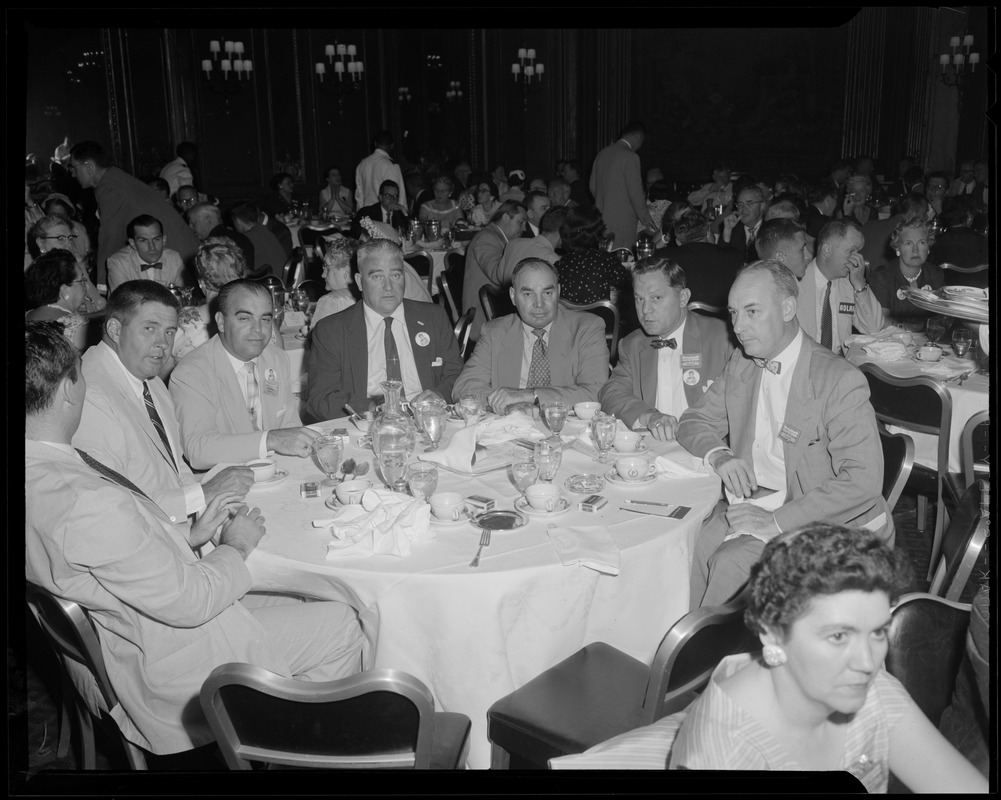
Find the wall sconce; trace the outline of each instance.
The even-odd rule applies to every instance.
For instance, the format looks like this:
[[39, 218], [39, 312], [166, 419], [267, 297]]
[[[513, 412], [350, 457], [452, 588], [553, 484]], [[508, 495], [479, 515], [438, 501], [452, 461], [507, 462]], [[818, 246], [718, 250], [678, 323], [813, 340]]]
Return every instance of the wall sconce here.
[[244, 43], [240, 41], [225, 40], [221, 46], [220, 40], [212, 40], [209, 44], [211, 58], [202, 60], [201, 67], [207, 80], [212, 81], [215, 63], [219, 60], [222, 51], [226, 54], [218, 65], [221, 72], [223, 81], [227, 81], [231, 72], [235, 73], [237, 83], [244, 78], [249, 80], [253, 71], [253, 62], [249, 59], [244, 59]]
[[463, 94], [461, 88], [461, 82], [457, 81], [449, 81], [449, 87], [445, 94], [446, 100], [450, 103], [456, 103], [462, 100]]
[[[972, 34], [967, 34], [961, 38], [957, 34], [951, 37], [949, 43], [951, 53], [942, 53], [939, 57], [939, 63], [941, 67], [940, 79], [946, 86], [956, 86], [961, 90], [964, 79], [975, 72], [975, 67], [980, 61], [980, 52], [970, 52], [974, 42], [974, 38]], [[964, 71], [967, 63], [970, 67], [969, 72]], [[957, 52], [961, 46], [964, 52]], [[952, 70], [947, 70], [951, 63]]]
[[440, 56], [435, 54], [430, 54], [426, 56], [426, 64], [428, 68], [435, 69], [442, 68], [443, 66], [442, 60]]
[[410, 91], [408, 86], [402, 86], [398, 88], [398, 101], [401, 103], [407, 102], [408, 104], [412, 98]]
[[[356, 59], [357, 49], [354, 44], [333, 43], [325, 45], [324, 52], [328, 64], [332, 66], [332, 70], [337, 76], [339, 83], [343, 83], [345, 74], [347, 74], [351, 83], [360, 83], [364, 70], [364, 62], [360, 59]], [[315, 63], [315, 72], [322, 85], [328, 66], [321, 61]]]

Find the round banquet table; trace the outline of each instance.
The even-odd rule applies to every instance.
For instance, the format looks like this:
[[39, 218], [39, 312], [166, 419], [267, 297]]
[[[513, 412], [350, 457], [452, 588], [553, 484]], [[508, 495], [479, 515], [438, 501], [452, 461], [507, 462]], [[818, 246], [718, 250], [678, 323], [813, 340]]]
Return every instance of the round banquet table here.
[[[469, 521], [447, 526], [432, 524], [436, 538], [413, 544], [410, 556], [334, 554], [327, 559], [328, 528], [314, 528], [311, 521], [331, 518], [335, 512], [324, 506], [325, 497], [302, 499], [299, 490], [301, 482], [321, 480], [321, 473], [311, 460], [277, 456], [280, 467], [290, 472], [287, 480], [273, 486], [252, 488], [247, 503], [262, 508], [268, 531], [247, 561], [255, 590], [289, 592], [316, 598], [341, 600], [356, 608], [368, 642], [364, 668], [399, 668], [417, 677], [430, 688], [439, 710], [463, 712], [472, 722], [468, 767], [489, 768], [486, 712], [491, 704], [589, 643], [603, 641], [649, 664], [666, 630], [688, 611], [689, 573], [694, 541], [720, 495], [720, 480], [714, 475], [669, 480], [662, 476], [642, 487], [618, 487], [608, 483], [602, 493], [610, 503], [597, 514], [578, 511], [575, 502], [584, 496], [563, 490], [572, 503], [571, 510], [549, 521], [534, 517], [520, 530], [495, 532], [476, 569], [469, 566], [481, 534]], [[620, 552], [620, 573], [615, 577], [580, 566], [564, 566], [548, 539], [546, 523], [561, 525], [606, 524]], [[496, 500], [496, 509], [511, 508], [518, 495], [506, 469], [475, 477], [440, 470], [438, 489], [485, 495]], [[682, 520], [622, 512], [618, 502], [630, 498], [684, 504], [692, 509]], [[567, 445], [555, 482], [560, 487], [571, 474], [609, 469]], [[360, 435], [346, 419], [313, 426], [324, 431], [347, 426], [350, 440], [344, 456], [371, 462], [374, 454], [359, 447]], [[652, 442], [652, 455], [682, 451], [678, 444]], [[565, 439], [580, 432], [585, 423], [571, 417], [563, 431]], [[445, 442], [461, 423], [449, 422]]]
[[432, 295], [437, 295], [439, 291], [437, 279], [447, 266], [446, 256], [451, 252], [465, 253], [466, 243], [462, 242], [455, 242], [449, 247], [444, 246], [432, 247], [421, 247], [420, 243], [414, 244], [408, 240], [403, 243], [404, 256], [408, 256], [418, 253], [426, 253], [432, 259], [432, 282], [431, 291]]

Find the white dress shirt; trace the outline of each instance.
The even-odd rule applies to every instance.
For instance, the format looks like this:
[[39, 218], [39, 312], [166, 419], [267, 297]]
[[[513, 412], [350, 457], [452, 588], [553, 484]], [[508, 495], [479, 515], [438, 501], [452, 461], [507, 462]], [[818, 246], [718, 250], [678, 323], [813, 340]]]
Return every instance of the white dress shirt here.
[[[531, 365], [533, 351], [535, 343], [538, 339], [533, 332], [535, 328], [522, 322], [523, 334], [523, 353], [519, 383], [518, 388], [526, 388]], [[549, 357], [549, 340], [552, 324], [552, 322], [543, 328], [545, 332], [541, 338], [545, 346], [547, 355]]]
[[[363, 307], [367, 332], [368, 368], [367, 395], [371, 397], [384, 394], [381, 383], [387, 379], [385, 352], [385, 321], [383, 316], [363, 302]], [[400, 359], [400, 369], [404, 387], [404, 393], [407, 398], [413, 398], [423, 390], [417, 370], [402, 303], [390, 315], [393, 319], [392, 332]]]
[[677, 348], [662, 347], [656, 351], [658, 357], [656, 407], [659, 412], [679, 418], [688, 407], [687, 399], [684, 391], [683, 372], [681, 364], [682, 345], [687, 318], [676, 329], [662, 338], [674, 338], [677, 344]]
[[[263, 391], [263, 379], [260, 364], [257, 359], [251, 359], [255, 365], [254, 375], [258, 383], [258, 395], [254, 407], [254, 418], [260, 421], [260, 426], [262, 430], [258, 453], [258, 458], [265, 458], [267, 454], [266, 442], [267, 438], [267, 432], [264, 428], [263, 419], [263, 409], [261, 395]], [[223, 347], [225, 353], [235, 373], [237, 381], [244, 399], [244, 403], [249, 412], [250, 405], [248, 400], [247, 374], [244, 366], [245, 362], [236, 357]]]

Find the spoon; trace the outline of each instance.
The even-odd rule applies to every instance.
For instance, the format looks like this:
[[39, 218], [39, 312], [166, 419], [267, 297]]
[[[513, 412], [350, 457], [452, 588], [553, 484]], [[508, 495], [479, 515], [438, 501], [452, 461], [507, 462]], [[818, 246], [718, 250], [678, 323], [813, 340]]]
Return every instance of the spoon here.
[[345, 403], [344, 406], [356, 419], [363, 420], [364, 416], [360, 414], [349, 404]]

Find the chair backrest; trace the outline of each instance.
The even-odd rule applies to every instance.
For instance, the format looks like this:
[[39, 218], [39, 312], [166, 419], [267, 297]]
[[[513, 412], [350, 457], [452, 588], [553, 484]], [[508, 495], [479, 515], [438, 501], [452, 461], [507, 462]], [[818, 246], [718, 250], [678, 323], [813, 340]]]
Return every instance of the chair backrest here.
[[606, 331], [606, 339], [609, 347], [610, 361], [613, 365], [617, 362], [617, 353], [620, 334], [620, 317], [617, 307], [609, 300], [603, 300], [588, 304], [579, 305], [560, 300], [561, 305], [569, 310], [576, 311], [584, 311], [596, 314], [604, 320]]
[[617, 248], [614, 248], [610, 251], [620, 262], [633, 260], [634, 254], [631, 248], [625, 247], [621, 247]]
[[454, 326], [454, 333], [458, 343], [461, 355], [464, 361], [469, 359], [471, 348], [471, 329], [473, 320], [476, 312], [476, 308], [470, 308]]
[[259, 277], [249, 279], [262, 284], [266, 287], [284, 290], [285, 286], [281, 279], [271, 274], [266, 274]]
[[689, 612], [670, 629], [661, 642], [653, 661], [644, 701], [642, 724], [651, 724], [662, 717], [684, 709], [707, 684], [714, 669], [725, 656], [760, 649], [759, 637], [745, 626], [744, 617], [748, 591], [746, 587], [740, 594], [722, 606], [699, 608]]
[[958, 601], [969, 580], [989, 534], [989, 500], [982, 504], [982, 496], [989, 484], [985, 481], [978, 481], [967, 488], [957, 504], [942, 541], [941, 556], [929, 588], [929, 593], [953, 601]]
[[882, 494], [888, 507], [888, 511], [892, 513], [901, 495], [913, 468], [914, 458], [914, 441], [909, 435], [901, 433], [892, 434], [883, 429], [879, 429], [883, 458], [883, 479]]
[[313, 279], [307, 279], [300, 282], [295, 288], [307, 290], [306, 291], [310, 301], [315, 302], [324, 294], [326, 290], [324, 284], [317, 280]]
[[297, 276], [297, 271], [303, 256], [303, 249], [300, 247], [295, 247], [287, 260], [281, 272], [281, 280], [285, 287], [294, 286]]
[[515, 312], [516, 309], [508, 293], [489, 284], [485, 284], [479, 288], [479, 300], [486, 322]]
[[238, 663], [227, 663], [215, 668], [203, 684], [200, 696], [201, 705], [227, 763], [231, 770], [249, 770], [251, 760], [286, 766], [332, 769], [351, 768], [429, 768], [434, 719], [434, 701], [428, 689], [419, 680], [401, 671], [387, 669], [371, 670], [340, 680], [314, 683], [286, 678], [259, 667]]
[[989, 411], [985, 410], [971, 416], [964, 427], [960, 437], [960, 460], [964, 486], [969, 487], [973, 484], [977, 476], [977, 464], [982, 465], [988, 460], [990, 453], [990, 422]]
[[987, 271], [990, 265], [986, 263], [969, 267], [964, 267], [947, 262], [943, 262], [937, 266], [943, 270], [959, 273], [969, 274]]
[[[307, 258], [313, 257], [322, 258], [322, 252], [318, 253], [314, 252], [319, 240], [338, 231], [336, 227], [330, 226], [323, 228], [317, 228], [310, 226], [304, 226], [299, 229], [299, 240], [304, 250], [304, 253]], [[318, 246], [325, 249], [325, 243]]]
[[697, 311], [706, 315], [717, 317], [725, 320], [729, 320], [728, 310], [720, 306], [716, 306], [700, 301], [691, 301], [687, 307], [689, 311]]
[[424, 278], [427, 282], [427, 287], [429, 294], [433, 294], [433, 269], [434, 263], [433, 258], [430, 253], [422, 250], [405, 256], [404, 260], [414, 268], [418, 275]]
[[963, 655], [971, 607], [925, 593], [913, 593], [902, 596], [892, 612], [892, 619], [888, 634], [889, 647], [884, 667], [902, 683], [915, 702], [936, 728], [943, 712], [950, 704], [958, 672]]
[[457, 323], [462, 316], [462, 296], [464, 277], [465, 254], [455, 251], [451, 251], [446, 254], [446, 267], [438, 277], [440, 291], [444, 297], [447, 311], [453, 324]]

